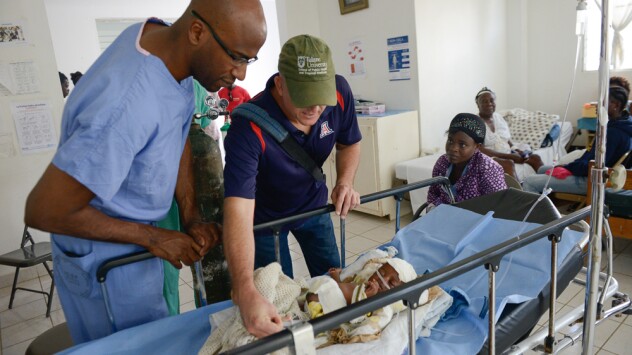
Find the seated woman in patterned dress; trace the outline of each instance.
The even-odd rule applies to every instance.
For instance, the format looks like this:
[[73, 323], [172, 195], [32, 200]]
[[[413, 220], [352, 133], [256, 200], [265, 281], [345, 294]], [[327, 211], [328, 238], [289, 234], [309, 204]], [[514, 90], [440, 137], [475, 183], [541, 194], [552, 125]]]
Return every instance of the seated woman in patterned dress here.
[[[518, 181], [522, 181], [528, 176], [534, 175], [539, 168], [543, 165], [541, 158], [536, 154], [530, 154], [527, 152], [512, 148], [513, 145], [508, 125], [501, 114], [495, 112], [496, 106], [496, 94], [491, 90], [484, 86], [477, 94], [475, 98], [476, 103], [479, 110], [479, 117], [485, 122], [487, 130], [484, 142], [480, 149], [485, 154], [491, 157], [501, 165], [506, 173], [515, 177]], [[532, 150], [529, 147], [521, 149]]]
[[[499, 191], [507, 188], [502, 167], [490, 157], [481, 152], [480, 148], [484, 141], [486, 132], [486, 126], [482, 119], [473, 114], [461, 113], [454, 117], [450, 124], [446, 146], [446, 153], [439, 158], [434, 166], [432, 176], [447, 176], [451, 183], [451, 189], [456, 202]], [[435, 206], [444, 203], [451, 203], [448, 194], [444, 187], [439, 185], [430, 186], [428, 194], [428, 203]]]

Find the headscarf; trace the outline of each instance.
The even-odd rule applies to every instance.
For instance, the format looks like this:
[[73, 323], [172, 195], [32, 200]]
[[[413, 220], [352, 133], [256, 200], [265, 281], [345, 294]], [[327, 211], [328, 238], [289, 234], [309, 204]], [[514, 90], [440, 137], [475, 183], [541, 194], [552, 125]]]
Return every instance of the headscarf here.
[[451, 133], [455, 133], [460, 131], [465, 133], [472, 138], [475, 142], [480, 144], [484, 143], [485, 136], [486, 132], [486, 125], [479, 116], [473, 114], [467, 113], [458, 113], [453, 119], [450, 124], [448, 132]]
[[488, 93], [492, 95], [495, 100], [497, 94], [487, 87], [484, 87], [476, 94], [475, 98], [475, 102], [477, 102], [478, 98], [482, 95]]
[[623, 87], [619, 86], [610, 86], [609, 89], [609, 94], [610, 98], [615, 100], [621, 103], [621, 107], [624, 108], [627, 106], [629, 94], [627, 90]]

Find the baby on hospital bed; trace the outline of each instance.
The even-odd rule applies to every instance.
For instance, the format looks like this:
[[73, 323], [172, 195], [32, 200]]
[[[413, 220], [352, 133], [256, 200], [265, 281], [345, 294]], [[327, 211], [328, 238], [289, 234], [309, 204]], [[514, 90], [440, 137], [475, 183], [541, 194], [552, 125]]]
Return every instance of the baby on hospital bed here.
[[[279, 314], [292, 321], [302, 321], [318, 317], [415, 279], [417, 275], [412, 265], [402, 259], [394, 257], [399, 251], [391, 246], [383, 250], [379, 249], [368, 251], [344, 269], [331, 269], [328, 274], [296, 282], [283, 274], [278, 264], [274, 263], [255, 271], [255, 285], [262, 295], [277, 307]], [[315, 336], [315, 347], [320, 348], [335, 344], [367, 342], [379, 339], [383, 331], [395, 315], [406, 308], [401, 300], [390, 305], [364, 315], [343, 324], [339, 328]], [[226, 310], [232, 314], [230, 318], [219, 321], [211, 319], [212, 329], [211, 335], [200, 351], [200, 354], [215, 354], [257, 340], [245, 330], [237, 307]], [[423, 310], [423, 315], [417, 318], [421, 336], [429, 336], [429, 331], [451, 304], [451, 297], [437, 286], [423, 292], [418, 303], [423, 306], [417, 309], [418, 314]]]

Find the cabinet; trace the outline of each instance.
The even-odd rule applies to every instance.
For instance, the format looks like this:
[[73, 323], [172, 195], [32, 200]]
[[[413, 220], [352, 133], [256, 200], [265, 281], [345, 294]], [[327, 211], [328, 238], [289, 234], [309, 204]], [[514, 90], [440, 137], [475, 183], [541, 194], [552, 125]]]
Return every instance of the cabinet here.
[[[358, 115], [359, 127], [362, 135], [360, 163], [355, 178], [354, 187], [362, 196], [394, 187], [397, 182], [395, 175], [395, 163], [419, 157], [419, 142], [418, 115], [417, 111], [388, 111], [384, 114], [366, 115]], [[378, 216], [388, 216], [391, 220], [395, 218], [396, 208], [396, 202], [394, 198], [386, 198], [359, 206], [354, 210]], [[336, 171], [335, 148], [322, 167], [327, 177], [327, 184], [330, 195], [336, 180]], [[405, 204], [402, 204], [402, 213], [409, 212], [404, 208]]]

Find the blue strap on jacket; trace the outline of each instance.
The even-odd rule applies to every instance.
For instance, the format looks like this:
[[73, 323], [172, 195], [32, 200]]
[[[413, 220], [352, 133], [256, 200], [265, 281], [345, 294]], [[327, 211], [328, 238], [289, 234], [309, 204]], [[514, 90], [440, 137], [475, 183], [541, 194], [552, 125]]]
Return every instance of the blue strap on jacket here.
[[275, 139], [286, 152], [298, 163], [318, 181], [324, 182], [326, 177], [322, 170], [307, 153], [279, 122], [272, 118], [265, 110], [254, 104], [248, 103], [244, 103], [235, 108], [232, 112], [230, 116], [244, 118], [254, 123], [263, 130]]

